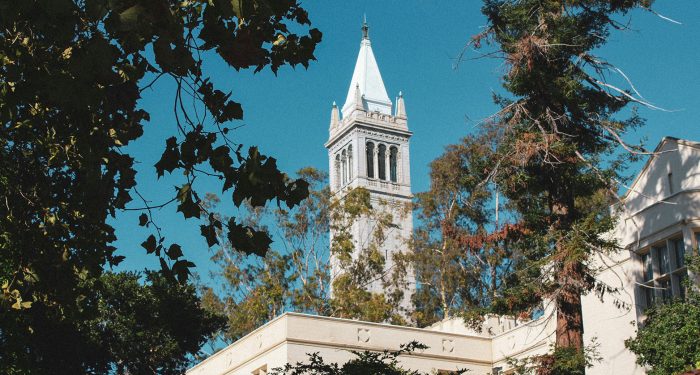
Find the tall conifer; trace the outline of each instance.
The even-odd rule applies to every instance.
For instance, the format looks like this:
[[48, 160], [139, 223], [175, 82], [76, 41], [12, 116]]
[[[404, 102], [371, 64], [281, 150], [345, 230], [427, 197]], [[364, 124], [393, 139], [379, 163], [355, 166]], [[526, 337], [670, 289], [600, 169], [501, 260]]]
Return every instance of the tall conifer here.
[[[488, 20], [487, 29], [471, 40], [478, 49], [484, 43], [494, 43], [507, 63], [502, 83], [511, 96], [495, 98], [502, 109], [492, 120], [503, 129], [493, 175], [508, 199], [517, 209], [530, 234], [521, 259], [517, 260], [516, 275], [520, 282], [518, 286], [504, 292], [493, 308], [505, 312], [521, 307], [520, 301], [552, 301], [556, 307], [557, 321], [555, 355], [542, 363], [551, 363], [566, 351], [582, 359], [584, 346], [581, 296], [595, 289], [605, 290], [593, 277], [596, 271], [591, 256], [597, 252], [615, 250], [615, 243], [604, 238], [603, 234], [612, 229], [613, 221], [607, 209], [615, 192], [622, 164], [612, 155], [621, 147], [637, 155], [641, 149], [622, 142], [624, 132], [643, 123], [634, 111], [621, 113], [629, 104], [648, 105], [631, 90], [621, 89], [607, 81], [609, 74], [621, 71], [592, 53], [607, 42], [611, 30], [627, 27], [618, 20], [635, 8], [649, 9], [653, 1], [645, 0], [485, 0], [482, 10]], [[583, 371], [585, 360], [576, 362], [576, 373]]]

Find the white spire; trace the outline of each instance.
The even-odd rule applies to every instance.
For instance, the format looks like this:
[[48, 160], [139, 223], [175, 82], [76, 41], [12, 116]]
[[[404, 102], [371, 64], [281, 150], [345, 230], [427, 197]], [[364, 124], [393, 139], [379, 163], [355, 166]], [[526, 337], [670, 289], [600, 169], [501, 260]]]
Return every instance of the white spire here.
[[399, 95], [397, 101], [396, 108], [396, 112], [395, 116], [402, 119], [407, 119], [407, 118], [404, 101], [402, 92], [400, 90]]
[[337, 128], [339, 121], [339, 113], [338, 108], [335, 101], [333, 101], [331, 114], [331, 118], [330, 122], [329, 131], [332, 132]]
[[[368, 34], [368, 27], [366, 21], [362, 25], [363, 36], [357, 60], [345, 103], [342, 108], [343, 116], [347, 116], [356, 108], [361, 107], [367, 111], [378, 111], [385, 114], [391, 114], [392, 103], [388, 96], [375, 58], [372, 49]], [[356, 92], [356, 87], [359, 87], [359, 96]], [[358, 95], [362, 103], [358, 103]]]

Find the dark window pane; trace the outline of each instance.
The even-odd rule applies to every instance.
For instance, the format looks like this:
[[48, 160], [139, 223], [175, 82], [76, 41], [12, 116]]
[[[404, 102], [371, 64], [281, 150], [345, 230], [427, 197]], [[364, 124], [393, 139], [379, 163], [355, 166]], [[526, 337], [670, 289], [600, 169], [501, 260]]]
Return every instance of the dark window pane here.
[[645, 297], [646, 307], [649, 308], [653, 306], [655, 302], [655, 292], [653, 288], [649, 286], [642, 286], [643, 289]]
[[393, 182], [397, 182], [397, 156], [398, 152], [397, 148], [391, 146], [390, 151], [390, 180]]
[[683, 241], [682, 237], [678, 239], [671, 240], [671, 244], [674, 250], [674, 252], [676, 260], [676, 268], [684, 267], [685, 263], [685, 250]]
[[366, 149], [367, 171], [367, 177], [372, 178], [374, 178], [374, 144], [370, 142], [366, 144]]
[[659, 271], [661, 275], [668, 273], [670, 269], [670, 264], [668, 250], [666, 246], [661, 246], [655, 248], [658, 261]]
[[679, 286], [679, 297], [684, 300], [686, 296], [686, 285], [687, 275], [685, 271], [683, 271], [679, 274], [674, 275], [675, 280], [673, 282]]
[[653, 270], [651, 258], [651, 254], [652, 253], [648, 252], [647, 253], [642, 255], [642, 261], [644, 269], [644, 281], [648, 281], [653, 279]]
[[352, 181], [353, 177], [353, 167], [354, 169], [353, 162], [353, 153], [352, 146], [351, 144], [348, 148], [348, 181]]
[[382, 180], [386, 180], [386, 146], [382, 144], [381, 143], [378, 147], [378, 178]]
[[663, 289], [661, 290], [662, 298], [662, 299], [664, 303], [669, 302], [671, 299], [672, 293], [671, 284], [669, 280], [664, 280], [659, 283], [659, 287]]

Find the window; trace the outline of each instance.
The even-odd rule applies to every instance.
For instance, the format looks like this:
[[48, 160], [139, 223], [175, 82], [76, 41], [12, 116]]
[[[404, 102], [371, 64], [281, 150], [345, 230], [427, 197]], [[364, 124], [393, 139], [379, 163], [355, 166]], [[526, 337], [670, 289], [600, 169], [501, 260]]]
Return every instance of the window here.
[[663, 275], [668, 273], [670, 269], [670, 263], [667, 245], [665, 244], [654, 248], [658, 260], [659, 274]]
[[650, 285], [646, 285], [641, 288], [643, 288], [645, 299], [647, 309], [648, 308], [653, 306], [655, 302], [655, 292], [654, 288]]
[[397, 182], [397, 165], [398, 149], [394, 146], [390, 147], [390, 180], [393, 182]]
[[669, 241], [673, 250], [675, 256], [676, 268], [682, 268], [685, 264], [685, 247], [683, 242], [683, 238], [676, 238]]
[[366, 154], [367, 166], [366, 164], [367, 170], [367, 177], [372, 178], [374, 178], [374, 143], [370, 142], [369, 141], [366, 145]]
[[382, 180], [386, 180], [386, 146], [382, 144], [380, 144], [378, 148], [378, 178]]
[[667, 176], [667, 178], [669, 189], [670, 194], [668, 195], [671, 195], [675, 193], [675, 191], [673, 183], [673, 175], [670, 171]]
[[[657, 301], [667, 302], [674, 298], [685, 298], [686, 292], [684, 285], [684, 281], [687, 276], [687, 269], [684, 262], [685, 252], [685, 245], [684, 238], [679, 233], [669, 238], [656, 244], [650, 248], [643, 249], [640, 255], [642, 268], [641, 277], [642, 281], [639, 292], [640, 298], [644, 298], [646, 307], [650, 307]], [[696, 238], [700, 240], [700, 235], [696, 233]]]

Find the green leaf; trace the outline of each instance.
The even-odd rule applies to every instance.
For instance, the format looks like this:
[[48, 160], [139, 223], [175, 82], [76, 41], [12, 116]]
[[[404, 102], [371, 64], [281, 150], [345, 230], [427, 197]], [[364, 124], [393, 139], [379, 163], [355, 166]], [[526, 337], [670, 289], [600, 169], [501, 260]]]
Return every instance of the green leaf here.
[[195, 264], [189, 261], [183, 260], [178, 260], [173, 264], [172, 268], [172, 272], [177, 278], [181, 283], [186, 281], [191, 273], [189, 269], [195, 267]]
[[139, 25], [139, 19], [143, 14], [145, 9], [141, 4], [137, 4], [128, 8], [120, 13], [119, 16], [120, 25], [123, 30], [131, 30], [135, 28]]

